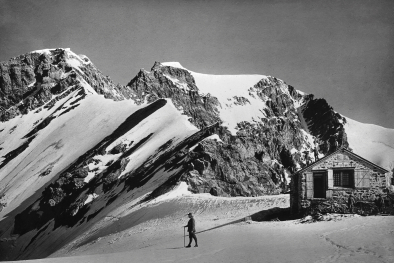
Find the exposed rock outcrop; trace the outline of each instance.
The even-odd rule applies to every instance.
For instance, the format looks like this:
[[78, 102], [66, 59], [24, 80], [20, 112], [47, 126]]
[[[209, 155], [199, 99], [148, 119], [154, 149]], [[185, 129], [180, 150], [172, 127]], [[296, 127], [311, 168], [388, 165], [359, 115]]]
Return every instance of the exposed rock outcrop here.
[[342, 116], [338, 113], [334, 111], [332, 107], [328, 105], [327, 101], [324, 99], [314, 99], [314, 95], [308, 95], [307, 98], [307, 102], [303, 105], [302, 109], [302, 113], [307, 123], [309, 130], [311, 134], [318, 138], [320, 143], [319, 147], [322, 153], [327, 154], [333, 152], [341, 147], [349, 147], [346, 134], [344, 127], [344, 124], [346, 124], [346, 118]]

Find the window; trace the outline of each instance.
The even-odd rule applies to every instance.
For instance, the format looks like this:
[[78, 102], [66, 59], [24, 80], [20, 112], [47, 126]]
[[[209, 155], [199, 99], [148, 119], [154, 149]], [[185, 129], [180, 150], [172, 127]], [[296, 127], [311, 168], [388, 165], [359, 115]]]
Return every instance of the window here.
[[353, 174], [352, 170], [334, 170], [333, 175], [334, 182], [334, 186], [341, 187], [352, 187], [353, 185]]

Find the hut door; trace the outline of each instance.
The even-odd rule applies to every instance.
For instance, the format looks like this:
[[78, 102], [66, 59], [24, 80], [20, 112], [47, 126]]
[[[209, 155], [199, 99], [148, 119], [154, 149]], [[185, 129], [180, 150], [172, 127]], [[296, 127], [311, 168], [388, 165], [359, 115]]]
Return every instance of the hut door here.
[[325, 179], [325, 178], [323, 173], [314, 173], [313, 175], [314, 193], [314, 198], [326, 198]]

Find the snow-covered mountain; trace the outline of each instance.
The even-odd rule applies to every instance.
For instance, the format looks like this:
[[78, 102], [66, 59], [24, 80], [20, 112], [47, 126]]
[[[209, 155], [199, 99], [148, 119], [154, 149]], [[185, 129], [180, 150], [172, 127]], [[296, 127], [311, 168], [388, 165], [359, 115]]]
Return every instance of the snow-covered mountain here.
[[296, 89], [275, 77], [259, 75], [213, 75], [197, 73], [184, 68], [177, 62], [155, 63], [151, 71], [142, 70], [125, 86], [115, 84], [100, 72], [85, 55], [77, 55], [68, 49], [38, 50], [0, 63], [0, 204], [0, 259], [25, 259], [46, 257], [76, 239], [83, 242], [83, 234], [117, 208], [125, 205], [132, 209], [168, 192], [181, 182], [186, 183], [189, 191], [227, 197], [279, 194], [286, 191], [290, 173], [314, 160], [313, 151], [318, 146], [320, 157], [342, 146], [350, 147], [356, 153], [387, 168], [394, 159], [394, 130], [357, 122], [334, 111], [324, 99], [317, 99]]

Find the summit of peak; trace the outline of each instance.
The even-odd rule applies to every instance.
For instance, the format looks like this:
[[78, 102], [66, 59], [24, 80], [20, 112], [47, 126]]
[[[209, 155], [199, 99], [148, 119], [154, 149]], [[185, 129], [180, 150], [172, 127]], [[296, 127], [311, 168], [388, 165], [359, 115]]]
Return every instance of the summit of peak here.
[[162, 62], [161, 64], [164, 66], [168, 66], [172, 67], [179, 68], [187, 70], [187, 69], [182, 66], [179, 62]]
[[52, 51], [59, 50], [63, 50], [67, 52], [72, 52], [70, 48], [49, 48], [47, 49], [35, 50], [28, 53], [40, 53], [38, 54], [50, 53]]
[[86, 63], [90, 63], [90, 59], [85, 55], [81, 54], [78, 55], [75, 53], [69, 48], [51, 48], [47, 49], [35, 50], [28, 53], [32, 53], [45, 54], [50, 55], [54, 53], [63, 52], [82, 61], [86, 64]]

